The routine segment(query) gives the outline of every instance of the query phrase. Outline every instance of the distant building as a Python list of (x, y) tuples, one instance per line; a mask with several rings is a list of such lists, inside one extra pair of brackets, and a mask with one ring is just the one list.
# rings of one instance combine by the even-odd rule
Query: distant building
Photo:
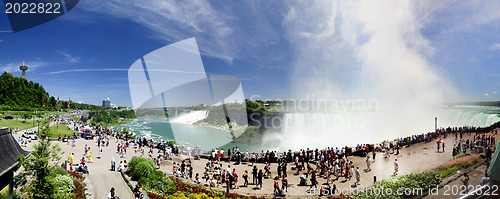
[(111, 107), (111, 104), (109, 98), (108, 98), (102, 101), (102, 107)]

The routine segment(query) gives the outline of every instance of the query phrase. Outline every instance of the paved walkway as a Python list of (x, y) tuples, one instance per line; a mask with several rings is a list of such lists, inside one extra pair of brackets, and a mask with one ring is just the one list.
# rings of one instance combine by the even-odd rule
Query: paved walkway
[[(91, 147), (93, 163), (88, 163), (89, 175), (83, 175), (87, 178), (87, 182), (91, 183), (88, 188), (93, 188), (93, 190), (86, 191), (92, 195), (86, 198), (100, 198), (98, 199), (106, 198), (111, 188), (114, 187), (118, 196), (124, 199), (134, 198), (132, 192), (123, 179), (120, 173), (115, 171), (110, 171), (110, 162), (112, 157), (115, 157), (118, 166), (120, 159), (115, 153), (117, 144), (115, 139), (111, 139), (109, 147), (103, 147), (102, 157), (99, 160), (96, 156), (98, 155), (96, 142), (93, 140), (85, 140), (80, 138), (76, 140), (76, 147), (72, 147), (65, 142), (54, 141), (51, 143), (60, 145), (62, 156), (60, 163), (67, 159), (68, 153), (74, 153), (75, 162), (79, 162), (84, 155), (84, 145)], [(29, 151), (33, 150), (33, 144), (38, 142), (36, 141), (31, 141), (24, 149)], [(17, 139), (22, 135), (19, 133), (13, 135)], [(130, 158), (126, 160), (130, 160)]]

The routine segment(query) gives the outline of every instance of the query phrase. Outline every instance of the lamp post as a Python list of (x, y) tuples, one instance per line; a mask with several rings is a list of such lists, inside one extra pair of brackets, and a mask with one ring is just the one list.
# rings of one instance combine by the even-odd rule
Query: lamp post
[(38, 125), (37, 128), (37, 132), (39, 132), (39, 126), (40, 120), (37, 120)]
[(437, 117), (435, 117), (435, 132), (437, 132)]

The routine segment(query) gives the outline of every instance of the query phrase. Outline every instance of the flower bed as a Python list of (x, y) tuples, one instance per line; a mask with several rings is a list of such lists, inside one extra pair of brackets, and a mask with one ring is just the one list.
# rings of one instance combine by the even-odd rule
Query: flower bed
[[(400, 176), (395, 176), (385, 180), (379, 181), (359, 192), (353, 196), (355, 198), (368, 199), (377, 198), (393, 198), (412, 197), (417, 195), (421, 195), (426, 190), (430, 187), (434, 187), (440, 183), (442, 179), (442, 177), (438, 172), (434, 171), (426, 171), (421, 173), (417, 173)], [(404, 192), (408, 190), (412, 192)]]
[(472, 155), (469, 153), (464, 153), (466, 154), (463, 153), (461, 154), (456, 155), (449, 159), (449, 161), (450, 161), (464, 157)]
[(83, 182), (84, 178), (80, 173), (76, 172), (72, 171), (74, 172), (69, 172), (69, 174), (73, 179), (73, 184), (75, 188), (73, 190), (73, 194), (74, 194), (73, 198), (78, 199), (84, 199), (86, 198), (85, 189), (86, 191), (85, 185)]
[(439, 167), (434, 170), (437, 171), (445, 178), (450, 176), (460, 170), (468, 167), (473, 165), (482, 160), (482, 158), (477, 154), (467, 156), (458, 158), (451, 160)]

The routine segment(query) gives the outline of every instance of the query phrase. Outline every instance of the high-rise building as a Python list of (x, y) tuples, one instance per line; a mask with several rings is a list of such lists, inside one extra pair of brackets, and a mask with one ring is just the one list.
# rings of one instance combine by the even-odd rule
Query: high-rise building
[(109, 98), (106, 98), (106, 99), (102, 101), (102, 107), (111, 107), (111, 104)]

